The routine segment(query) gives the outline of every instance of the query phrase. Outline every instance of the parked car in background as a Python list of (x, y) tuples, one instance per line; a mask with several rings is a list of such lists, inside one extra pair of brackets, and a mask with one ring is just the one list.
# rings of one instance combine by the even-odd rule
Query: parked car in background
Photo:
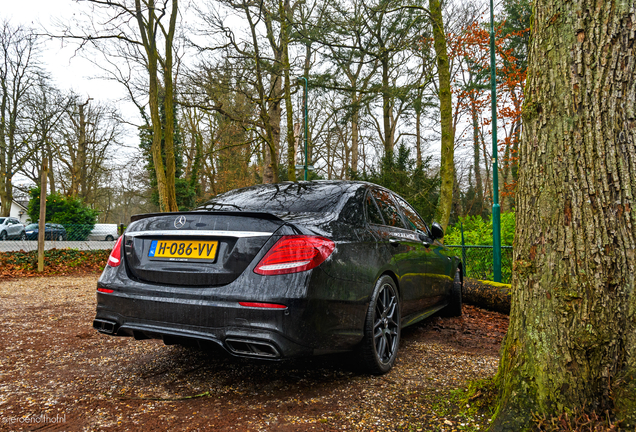
[(87, 240), (108, 241), (113, 241), (119, 237), (117, 228), (117, 224), (96, 224), (88, 236)]
[(0, 217), (0, 240), (15, 239), (20, 239), (22, 240), (26, 239), (25, 227), (17, 218), (13, 217)]
[(349, 181), (313, 181), (258, 185), (221, 194), (194, 211), (133, 216), (127, 229), (117, 242), (97, 285), (97, 309), (93, 327), (102, 333), (139, 339), (160, 338), (166, 344), (216, 344), (236, 356), (275, 360), (290, 357), (351, 350), (356, 350), (369, 373), (382, 374), (390, 370), (397, 356), (401, 329), (437, 312), (449, 316), (459, 316), (462, 312), (462, 288), (461, 261), (440, 242), (444, 234), (440, 224), (427, 225), (411, 205), (392, 191), (370, 183)]
[[(63, 225), (52, 223), (45, 223), (45, 240), (52, 240), (63, 241), (67, 239), (67, 234), (66, 230)], [(33, 223), (26, 226), (25, 231), (25, 238), (31, 240), (38, 240), (39, 226), (37, 223)]]

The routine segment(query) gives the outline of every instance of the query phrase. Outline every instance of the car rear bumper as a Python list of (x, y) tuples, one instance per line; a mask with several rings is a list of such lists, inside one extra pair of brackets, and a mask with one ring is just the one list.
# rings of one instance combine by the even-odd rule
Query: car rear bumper
[[(137, 339), (162, 339), (166, 344), (183, 343), (216, 344), (235, 356), (277, 359), (352, 349), (361, 339), (367, 301), (327, 298), (333, 294), (333, 285), (343, 283), (330, 277), (320, 270), (277, 276), (261, 276), (250, 274), (249, 282), (242, 277), (227, 285), (212, 288), (163, 286), (135, 281), (125, 276), (125, 271), (107, 267), (97, 287), (114, 291), (110, 293), (98, 292), (96, 317), (93, 325), (96, 330), (114, 336), (131, 336)], [(238, 302), (261, 302), (285, 305), (284, 309), (241, 306)]]

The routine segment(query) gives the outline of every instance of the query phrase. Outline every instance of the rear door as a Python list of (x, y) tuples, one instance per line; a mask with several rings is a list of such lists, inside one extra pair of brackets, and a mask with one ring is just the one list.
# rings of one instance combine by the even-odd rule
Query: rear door
[(421, 242), (415, 233), (407, 229), (397, 205), (393, 198), (393, 194), (387, 190), (373, 188), (369, 194), (377, 205), (378, 210), (382, 217), (383, 223), (371, 225), (381, 243), (389, 253), (392, 266), (396, 271), (402, 302), (402, 316), (405, 317), (423, 308), (422, 302), (421, 283), (425, 270), (425, 264), (417, 259), (421, 245)]
[(21, 225), (20, 225), (18, 220), (15, 218), (10, 217), (8, 220), (8, 233), (10, 237), (15, 237), (19, 236), (21, 229)]

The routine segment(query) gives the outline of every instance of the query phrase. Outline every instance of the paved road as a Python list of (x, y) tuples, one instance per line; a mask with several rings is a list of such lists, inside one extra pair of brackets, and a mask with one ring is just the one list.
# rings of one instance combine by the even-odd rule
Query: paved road
[[(114, 241), (63, 241), (47, 240), (45, 243), (45, 250), (54, 249), (67, 249), (90, 250), (111, 250), (116, 242)], [(0, 252), (27, 251), (37, 250), (37, 241), (33, 240), (27, 240), (23, 241), (15, 240), (11, 240), (7, 241), (0, 241)]]

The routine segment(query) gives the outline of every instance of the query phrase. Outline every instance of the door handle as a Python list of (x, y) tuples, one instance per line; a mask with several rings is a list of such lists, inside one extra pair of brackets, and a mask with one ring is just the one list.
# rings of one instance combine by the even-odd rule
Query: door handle
[(395, 238), (389, 238), (389, 244), (393, 246), (398, 246), (400, 244), (400, 240)]

